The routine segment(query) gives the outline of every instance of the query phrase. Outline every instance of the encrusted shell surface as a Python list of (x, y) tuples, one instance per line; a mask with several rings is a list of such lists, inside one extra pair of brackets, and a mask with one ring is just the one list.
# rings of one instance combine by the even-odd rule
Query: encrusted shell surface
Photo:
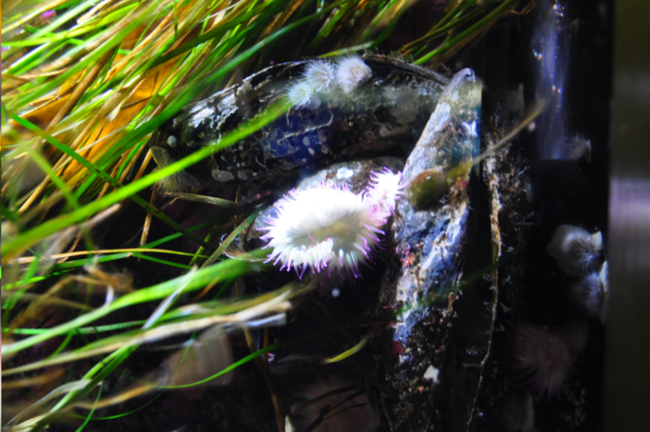
[[(445, 345), (451, 331), (450, 324), (454, 311), (454, 295), (450, 295), (463, 276), (463, 257), (470, 209), (467, 187), (470, 171), (465, 171), (449, 189), (447, 201), (438, 199), (425, 206), (418, 206), (403, 198), (398, 203), (391, 232), (396, 244), (396, 259), (389, 265), (380, 290), (380, 308), (398, 311), (391, 329), (383, 334), (377, 347), (382, 353), (391, 352), (392, 357), (384, 358), (386, 368), (381, 379), (386, 381), (386, 387), (395, 390), (382, 393), (382, 402), (392, 430), (428, 430), (436, 411), (453, 392), (448, 383), (442, 385), (426, 376), (431, 366), (443, 376), (451, 377), (446, 368), (447, 357)], [(469, 164), (479, 153), (481, 86), (469, 69), (458, 72), (441, 98), (404, 168), (403, 178), (407, 185), (428, 169), (446, 173), (462, 164)]]
[[(188, 168), (187, 172), (203, 184), (222, 185), (244, 183), (275, 185), (294, 180), (306, 169), (314, 169), (355, 158), (388, 155), (407, 156), (420, 135), (448, 80), (428, 70), (399, 61), (373, 55), (358, 57), (371, 71), (371, 75), (347, 92), (339, 86), (321, 86), (299, 100), (287, 113), (254, 134)], [(179, 160), (202, 147), (215, 144), (225, 135), (292, 91), (300, 83), (309, 81), (306, 74), (313, 65), (325, 60), (286, 63), (272, 66), (183, 110), (160, 127), (149, 142), (150, 148), (160, 147), (166, 150), (171, 160)]]

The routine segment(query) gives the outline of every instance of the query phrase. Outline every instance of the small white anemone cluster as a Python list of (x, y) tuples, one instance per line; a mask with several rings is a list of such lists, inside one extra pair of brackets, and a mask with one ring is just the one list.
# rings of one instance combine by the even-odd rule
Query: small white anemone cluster
[(289, 272), (293, 267), (301, 279), (308, 267), (314, 273), (323, 273), (331, 276), (334, 269), (341, 277), (349, 273), (358, 278), (360, 272), (359, 266), (370, 260), (373, 250), (380, 241), (379, 235), (385, 234), (381, 229), (395, 208), (395, 204), (402, 194), (401, 173), (394, 174), (385, 168), (381, 173), (372, 173), (372, 181), (366, 191), (356, 194), (349, 190), (347, 186), (338, 187), (330, 183), (322, 183), (317, 187), (299, 190), (292, 190), (275, 204), (277, 217), (266, 218), (267, 227), (259, 228), (268, 232), (260, 238), (269, 241), (266, 247), (274, 247), (266, 262), (281, 263), (281, 270), (285, 269)]
[(549, 254), (555, 258), (560, 268), (566, 275), (579, 278), (577, 282), (572, 285), (571, 290), (574, 301), (587, 315), (600, 318), (603, 323), (606, 321), (608, 289), (608, 269), (607, 261), (603, 261), (601, 255), (603, 239), (600, 231), (592, 234), (580, 227), (568, 225), (559, 225), (546, 249)]
[(315, 109), (320, 106), (321, 100), (318, 95), (326, 95), (338, 87), (346, 94), (350, 94), (354, 89), (372, 76), (372, 71), (359, 56), (355, 55), (341, 58), (335, 65), (323, 59), (310, 61), (306, 66), (302, 77), (288, 88), (287, 95), (294, 107)]

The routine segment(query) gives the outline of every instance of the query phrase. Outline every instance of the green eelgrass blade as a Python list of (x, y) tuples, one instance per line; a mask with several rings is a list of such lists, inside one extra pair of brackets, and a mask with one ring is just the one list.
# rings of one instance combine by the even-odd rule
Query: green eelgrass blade
[[(116, 331), (131, 327), (138, 327), (143, 325), (145, 321), (141, 320), (142, 321), (134, 321), (98, 326), (78, 328), (67, 333), (67, 335), (84, 334), (93, 334)], [(14, 334), (25, 335), (35, 335), (44, 333), (48, 331), (48, 329), (36, 329), (21, 328), (12, 330)], [(2, 330), (4, 332), (9, 330), (7, 327)]]
[(72, 192), (58, 174), (54, 171), (52, 167), (40, 153), (28, 147), (27, 153), (32, 160), (52, 181), (56, 187), (60, 190), (70, 206), (77, 210), (80, 206)]
[(83, 422), (76, 431), (77, 432), (82, 432), (88, 423), (92, 418), (95, 411), (97, 405), (100, 399), (102, 391), (102, 385), (98, 386), (98, 394), (95, 401), (95, 404), (86, 417)]
[(249, 262), (238, 259), (230, 259), (202, 269), (190, 275), (185, 275), (160, 284), (124, 295), (113, 302), (56, 327), (45, 333), (40, 334), (3, 346), (2, 355), (9, 355), (20, 351), (41, 342), (83, 326), (107, 315), (112, 312), (121, 308), (163, 298), (171, 294), (181, 284), (187, 284), (186, 291), (190, 291), (199, 289), (213, 282), (216, 278), (225, 281), (238, 277), (254, 268)]
[[(47, 140), (51, 144), (64, 153), (71, 157), (103, 180), (115, 187), (123, 186), (118, 181), (105, 172), (98, 168), (82, 156), (68, 147), (62, 144), (54, 137), (26, 120), (19, 117), (14, 114), (9, 114), (11, 118), (23, 126)], [(175, 229), (181, 232), (200, 245), (212, 250), (211, 246), (206, 244), (199, 238), (140, 197), (134, 193), (129, 198)], [(74, 212), (83, 212), (83, 208), (76, 207)], [(66, 225), (59, 229), (65, 228), (70, 225)], [(60, 217), (66, 219), (65, 215)], [(57, 228), (53, 233), (59, 230)], [(64, 190), (68, 190), (66, 186)]]
[[(24, 94), (8, 108), (15, 109), (14, 107), (24, 107), (38, 98), (55, 89), (65, 82), (73, 76), (98, 60), (104, 54), (118, 45), (134, 30), (143, 22), (149, 19), (154, 13), (159, 6), (155, 1), (142, 6), (133, 11), (133, 15), (132, 19), (111, 37), (106, 37), (98, 35), (86, 41), (87, 45), (94, 41), (95, 38), (103, 37), (105, 43), (99, 44), (97, 48), (77, 62), (62, 74), (48, 82)], [(73, 51), (83, 53), (86, 45), (76, 47)], [(109, 29), (104, 32), (112, 31)]]
[(245, 228), (252, 223), (262, 210), (260, 208), (249, 215), (246, 220), (239, 225), (222, 243), (216, 251), (208, 259), (204, 265), (205, 266), (209, 265), (216, 261), (232, 242), (241, 232)]
[(362, 350), (369, 341), (371, 336), (366, 336), (357, 344), (348, 350), (336, 356), (331, 358), (325, 359), (321, 362), (324, 364), (339, 362), (357, 353)]
[(435, 57), (447, 51), (452, 48), (457, 44), (473, 34), (473, 33), (481, 31), (499, 18), (504, 12), (513, 7), (520, 0), (506, 0), (502, 3), (491, 12), (480, 20), (456, 36), (447, 41), (437, 48), (417, 59), (414, 63), (417, 64), (423, 64)]
[[(286, 101), (282, 100), (270, 107), (262, 114), (223, 137), (221, 141), (211, 146), (207, 146), (188, 156), (150, 175), (116, 190), (112, 193), (98, 200), (88, 204), (68, 214), (59, 216), (42, 224), (7, 242), (2, 245), (2, 253), (4, 259), (32, 245), (41, 239), (73, 224), (79, 222), (101, 210), (126, 198), (133, 198), (137, 192), (151, 185), (165, 177), (188, 167), (200, 161), (211, 154), (231, 145), (268, 124), (285, 112), (289, 106)], [(199, 245), (204, 243), (199, 239)]]
[[(87, 258), (74, 260), (59, 264), (55, 264), (47, 275), (37, 276), (30, 279), (12, 283), (3, 284), (2, 290), (10, 290), (28, 286), (30, 284), (40, 282), (50, 277), (55, 277), (71, 270), (91, 264), (96, 264), (124, 259), (129, 258), (133, 253), (133, 251), (108, 254), (103, 254), (100, 256), (93, 255)], [(180, 237), (183, 233), (175, 233), (154, 241), (133, 250), (153, 251), (156, 247)], [(214, 218), (189, 228), (190, 231), (194, 231), (208, 227), (219, 223), (220, 218)], [(192, 254), (180, 252), (174, 252), (175, 254), (185, 256), (201, 257), (201, 255)]]

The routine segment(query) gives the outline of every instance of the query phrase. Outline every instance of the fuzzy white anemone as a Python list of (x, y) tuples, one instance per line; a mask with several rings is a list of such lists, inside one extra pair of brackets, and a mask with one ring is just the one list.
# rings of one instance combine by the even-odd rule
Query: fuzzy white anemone
[(345, 93), (350, 93), (359, 85), (368, 79), (372, 76), (372, 71), (359, 56), (350, 56), (344, 58), (338, 63), (336, 73), (336, 79), (339, 86)]
[(320, 105), (321, 101), (316, 94), (316, 88), (309, 82), (301, 80), (290, 86), (287, 91), (287, 97), (295, 108), (302, 108), (317, 109)]
[[(283, 198), (276, 203), (277, 217), (267, 219), (268, 226), (259, 228), (268, 232), (261, 238), (269, 241), (266, 247), (273, 247), (274, 251), (268, 257), (267, 262), (282, 263), (281, 269), (289, 270), (293, 267), (301, 278), (307, 268), (319, 273), (327, 269), (327, 274), (331, 275), (333, 269), (342, 276), (346, 273), (352, 273), (355, 277), (359, 277), (359, 266), (366, 263), (373, 249), (379, 242), (378, 234), (385, 234), (380, 228), (384, 225), (389, 217), (401, 190), (399, 182), (401, 174), (393, 174), (387, 170), (374, 178), (378, 181), (365, 193), (355, 194), (345, 186), (340, 188), (328, 183), (322, 184), (318, 187), (291, 191)], [(385, 190), (393, 186), (393, 191)]]
[(569, 225), (559, 225), (546, 248), (547, 253), (555, 258), (561, 270), (566, 274), (570, 276), (581, 276), (589, 273), (595, 270), (594, 266), (598, 263), (600, 253), (602, 249), (602, 234), (599, 232), (592, 234), (580, 227)]
[(261, 238), (270, 240), (267, 246), (275, 248), (266, 261), (282, 262), (282, 269), (295, 268), (301, 277), (308, 267), (315, 272), (320, 272), (327, 268), (329, 275), (332, 269), (350, 271), (357, 277), (359, 273), (359, 265), (365, 263), (372, 249), (380, 241), (376, 234), (384, 234), (379, 228), (385, 223), (385, 218), (360, 195), (354, 194), (346, 188), (340, 188), (330, 185), (322, 185), (321, 187), (292, 191), (276, 204), (278, 218), (266, 220), (270, 225), (262, 229), (269, 231)]
[(553, 331), (526, 323), (520, 323), (515, 333), (514, 355), (516, 367), (521, 371), (529, 375), (529, 381), (536, 393), (540, 395), (546, 394), (552, 397), (560, 393), (563, 384), (570, 374), (572, 365), (586, 345), (588, 334), (588, 328), (586, 323), (582, 321), (575, 321), (558, 330)]
[(335, 79), (335, 72), (333, 67), (327, 60), (316, 60), (308, 62), (303, 77), (304, 81), (313, 87), (316, 92), (328, 92), (330, 85)]

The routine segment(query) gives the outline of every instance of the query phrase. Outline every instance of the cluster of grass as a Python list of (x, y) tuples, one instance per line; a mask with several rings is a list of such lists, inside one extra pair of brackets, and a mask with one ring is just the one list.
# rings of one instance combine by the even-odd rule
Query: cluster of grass
[[(63, 341), (51, 356), (2, 371), (16, 385), (31, 385), (23, 373), (88, 358), (100, 359), (77, 380), (56, 387), (42, 399), (26, 405), (26, 410), (9, 424), (9, 430), (40, 430), (84, 399), (141, 344), (174, 335), (192, 333), (216, 325), (232, 330), (263, 319), (277, 319), (291, 307), (290, 298), (303, 294), (308, 287), (292, 286), (254, 298), (186, 304), (176, 304), (179, 296), (195, 290), (229, 286), (231, 282), (261, 268), (262, 251), (228, 260), (221, 256), (232, 240), (258, 214), (221, 199), (211, 201), (229, 211), (234, 229), (216, 250), (210, 240), (194, 234), (206, 224), (185, 228), (138, 195), (164, 177), (185, 168), (252, 133), (280, 116), (288, 107), (283, 103), (273, 106), (219, 141), (165, 168), (145, 174), (151, 161), (145, 144), (153, 131), (188, 103), (274, 62), (316, 56), (328, 56), (381, 48), (405, 12), (417, 2), (410, 0), (171, 0), (149, 1), (117, 0), (54, 0), (48, 1), (16, 0), (3, 3), (2, 44), (2, 257), (3, 271), (2, 302), (3, 361), (53, 338)], [(428, 32), (396, 52), (419, 64), (435, 67), (485, 32), (497, 19), (514, 10), (518, 0), (450, 0)], [(139, 248), (98, 251), (89, 232), (129, 202), (145, 208), (149, 216), (173, 228), (176, 234), (148, 242), (144, 234)], [(134, 257), (183, 268), (185, 273), (174, 280), (135, 291), (127, 283), (97, 269), (99, 263)], [(69, 348), (71, 340), (89, 333), (102, 334), (92, 323), (116, 311), (146, 302), (161, 302), (147, 322), (117, 323), (104, 329), (112, 334), (78, 348)], [(163, 247), (182, 235), (202, 246), (193, 255)], [(71, 319), (50, 328), (37, 320), (61, 307)], [(86, 296), (74, 301), (62, 298), (72, 281), (87, 288)], [(106, 296), (103, 306), (90, 307), (98, 292)], [(269, 346), (251, 354), (247, 361), (278, 347)], [(175, 261), (165, 260), (164, 255), (175, 255)]]

